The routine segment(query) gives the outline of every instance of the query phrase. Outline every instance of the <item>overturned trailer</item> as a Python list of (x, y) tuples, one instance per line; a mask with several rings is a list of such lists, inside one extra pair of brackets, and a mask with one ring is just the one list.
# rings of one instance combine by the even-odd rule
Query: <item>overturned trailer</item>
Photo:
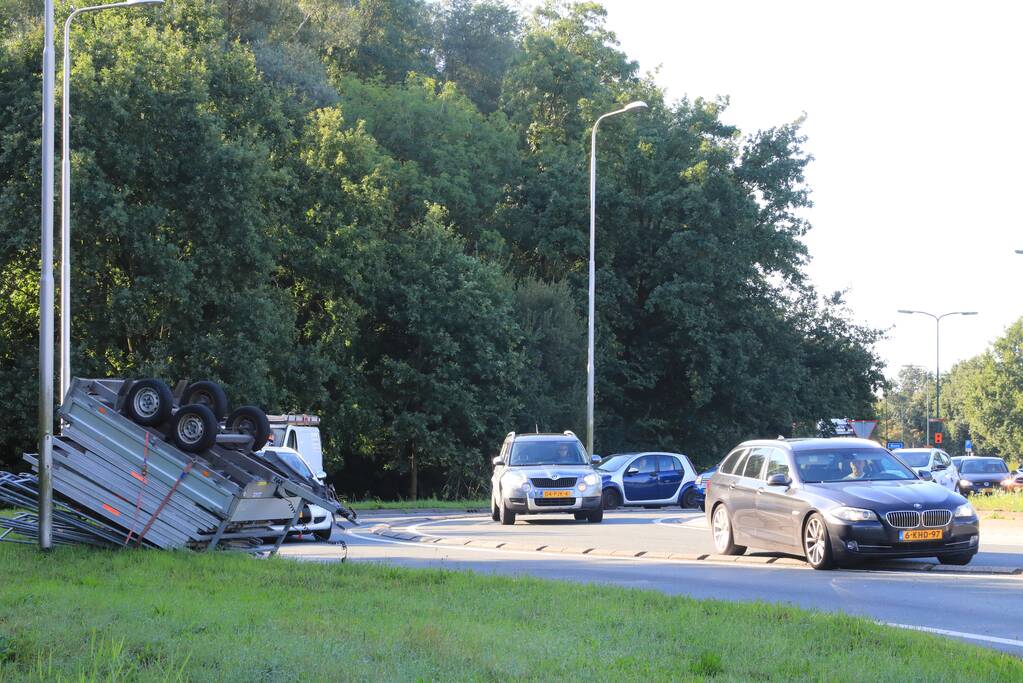
[[(265, 416), (257, 407), (243, 406), (224, 419), (227, 406), (222, 390), (210, 382), (196, 383), (175, 395), (159, 380), (74, 379), (60, 409), (61, 434), (53, 439), (53, 488), (56, 496), (54, 540), (58, 542), (89, 542), (103, 546), (134, 545), (164, 548), (212, 549), (225, 546), (273, 554), (313, 505), (354, 522), (355, 514), (339, 502), (332, 488), (293, 469), (272, 447), (263, 448), (270, 431)], [(27, 509), (39, 495), (34, 475), (0, 475), (0, 501)], [(0, 539), (38, 534), (36, 515), (26, 512), (0, 521)], [(37, 471), (37, 456), (26, 453), (25, 460)], [(196, 402), (182, 405), (182, 398)]]

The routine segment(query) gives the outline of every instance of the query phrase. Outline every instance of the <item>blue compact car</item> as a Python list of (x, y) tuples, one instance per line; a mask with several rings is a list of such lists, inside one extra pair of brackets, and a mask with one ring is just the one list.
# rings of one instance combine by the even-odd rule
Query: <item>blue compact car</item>
[(706, 482), (717, 470), (717, 465), (700, 474), (695, 481), (693, 489), (695, 494), (693, 496), (695, 504), (691, 507), (697, 507), (701, 510), (705, 510)]
[(678, 504), (682, 507), (695, 507), (694, 491), (695, 469), (687, 456), (675, 453), (644, 452), (611, 455), (601, 461), (595, 468), (602, 478), (602, 503), (605, 510), (626, 506), (660, 507)]

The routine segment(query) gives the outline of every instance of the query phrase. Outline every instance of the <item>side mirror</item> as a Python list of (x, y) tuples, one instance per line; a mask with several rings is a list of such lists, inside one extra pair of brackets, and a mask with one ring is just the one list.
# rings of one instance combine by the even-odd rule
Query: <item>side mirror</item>
[(494, 466), (500, 466), (505, 464), (504, 458), (500, 456), (496, 456), (498, 457), (494, 457), (492, 461)]
[(634, 467), (630, 467), (626, 470), (626, 474), (630, 475), (634, 475), (639, 473), (639, 472), (638, 468)]
[(926, 481), (933, 481), (933, 477), (930, 471), (926, 470), (919, 471), (920, 478)]
[(766, 483), (769, 486), (790, 486), (792, 482), (790, 478), (786, 474), (776, 473), (768, 477)]
[(326, 471), (320, 471), (314, 476), (319, 479), (325, 479), (326, 475)]
[(597, 464), (602, 460), (601, 456), (597, 455), (592, 455), (591, 458), (591, 464), (595, 465)]

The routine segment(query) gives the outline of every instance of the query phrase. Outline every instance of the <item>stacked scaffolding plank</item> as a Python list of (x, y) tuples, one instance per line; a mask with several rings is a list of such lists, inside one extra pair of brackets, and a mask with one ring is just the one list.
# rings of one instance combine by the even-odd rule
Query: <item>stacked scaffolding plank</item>
[[(264, 539), (272, 539), (274, 553), (307, 504), (316, 504), (331, 513), (349, 514), (319, 482), (302, 478), (245, 449), (218, 445), (196, 455), (181, 451), (155, 429), (137, 425), (117, 410), (121, 381), (75, 379), (59, 411), (64, 428), (53, 443), (53, 486), (58, 505), (55, 511), (55, 538), (62, 543), (82, 542), (107, 546), (141, 545), (150, 547), (206, 549), (225, 543), (249, 549), (263, 548)], [(0, 473), (0, 503), (34, 510), (37, 493), (35, 476)], [(12, 540), (14, 534), (31, 537), (38, 533), (34, 514), (24, 513), (11, 518), (0, 518), (0, 540)], [(26, 453), (25, 460), (36, 470), (36, 456)], [(230, 444), (239, 440), (226, 437), (223, 441)]]

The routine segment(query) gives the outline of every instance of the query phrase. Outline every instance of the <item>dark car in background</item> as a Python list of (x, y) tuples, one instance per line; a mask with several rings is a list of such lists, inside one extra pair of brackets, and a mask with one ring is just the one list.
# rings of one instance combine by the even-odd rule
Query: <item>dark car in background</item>
[(979, 519), (964, 497), (922, 477), (874, 441), (852, 438), (834, 439), (786, 439), (744, 442), (731, 451), (708, 481), (705, 504), (715, 548), (721, 554), (740, 555), (748, 546), (803, 554), (813, 568), (820, 569), (871, 558), (937, 557), (942, 564), (969, 564), (979, 548)]
[(693, 497), (694, 507), (698, 507), (701, 511), (705, 510), (706, 483), (719, 467), (715, 465), (699, 475), (695, 481), (693, 490), (694, 492)]
[(990, 493), (1008, 488), (1005, 484), (1010, 483), (1010, 471), (1004, 460), (996, 457), (982, 456), (962, 457), (959, 467), (958, 491), (965, 494)]

